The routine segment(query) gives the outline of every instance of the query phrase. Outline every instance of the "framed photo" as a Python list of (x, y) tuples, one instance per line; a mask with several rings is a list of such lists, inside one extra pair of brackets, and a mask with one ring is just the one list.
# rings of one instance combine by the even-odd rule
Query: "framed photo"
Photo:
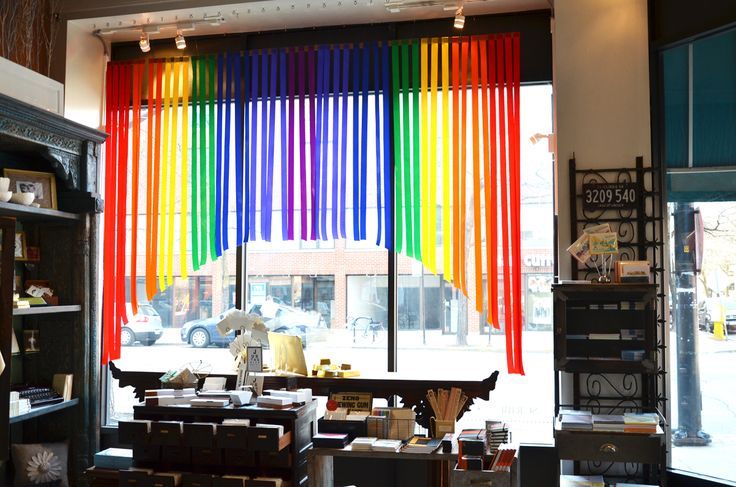
[(26, 243), (25, 232), (15, 232), (15, 246), (14, 257), (16, 261), (23, 261), (27, 259), (27, 252)]
[(38, 352), (40, 351), (39, 334), (39, 330), (24, 330), (24, 352), (29, 353)]
[(35, 246), (26, 246), (26, 260), (36, 262), (40, 261), (40, 248)]
[(38, 203), (41, 208), (53, 209), (57, 209), (57, 195), (56, 190), (55, 175), (51, 173), (5, 168), (4, 171), (4, 176), (10, 179), (10, 185), (9, 190), (14, 193), (34, 193), (35, 196), (34, 203)]

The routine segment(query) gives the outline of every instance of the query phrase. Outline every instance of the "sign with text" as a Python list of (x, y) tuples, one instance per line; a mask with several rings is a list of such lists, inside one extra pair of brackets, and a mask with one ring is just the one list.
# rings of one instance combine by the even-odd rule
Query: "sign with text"
[(583, 209), (587, 211), (591, 211), (611, 209), (636, 209), (640, 197), (638, 184), (634, 183), (586, 183), (582, 185), (583, 205)]
[(365, 411), (370, 412), (372, 408), (372, 393), (343, 392), (341, 393), (334, 393), (330, 394), (330, 399), (336, 402), (338, 408), (347, 408), (350, 412), (355, 411)]

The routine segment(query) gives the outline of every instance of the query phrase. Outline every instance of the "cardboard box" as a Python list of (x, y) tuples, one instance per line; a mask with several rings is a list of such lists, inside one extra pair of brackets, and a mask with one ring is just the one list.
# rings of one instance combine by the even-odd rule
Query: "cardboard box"
[(171, 446), (181, 446), (182, 437), (183, 423), (179, 421), (160, 421), (151, 423), (151, 438), (150, 442), (152, 445)]
[(215, 446), (216, 425), (212, 423), (185, 423), (183, 426), (183, 436), (182, 445), (190, 447), (196, 447), (211, 448)]

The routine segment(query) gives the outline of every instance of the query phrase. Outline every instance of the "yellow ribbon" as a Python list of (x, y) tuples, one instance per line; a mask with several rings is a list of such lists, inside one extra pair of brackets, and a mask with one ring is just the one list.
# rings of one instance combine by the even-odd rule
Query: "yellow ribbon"
[(170, 97), (171, 91), (171, 71), (172, 63), (166, 61), (165, 68), (165, 72), (163, 80), (163, 141), (161, 145), (162, 156), (161, 167), (161, 187), (159, 195), (159, 230), (158, 253), (158, 274), (159, 290), (163, 291), (166, 287), (164, 252), (168, 247), (167, 243), (168, 203), (168, 190), (169, 153), (167, 149), (169, 146), (169, 130), (171, 101)]
[(429, 204), (428, 167), (429, 144), (428, 123), (428, 75), (427, 71), (428, 65), (428, 39), (421, 39), (420, 44), (420, 113), (421, 127), (420, 132), (421, 136), (420, 177), (420, 183), (421, 233), (422, 237), (421, 242), (421, 251), (423, 264), (428, 267), (430, 261), (428, 244), (429, 240), (428, 208)]
[(181, 192), (180, 215), (180, 274), (183, 280), (188, 278), (186, 245), (187, 239), (187, 227), (189, 208), (188, 209), (189, 198), (188, 194), (189, 182), (188, 156), (189, 152), (188, 139), (189, 127), (188, 123), (189, 107), (189, 75), (191, 67), (191, 60), (188, 60), (183, 66), (183, 79), (182, 86), (183, 90), (182, 99), (182, 132), (181, 155)]
[(437, 38), (431, 40), (430, 88), (431, 92), (430, 126), (429, 151), (429, 170), (428, 193), (429, 197), (427, 223), (428, 221), (428, 240), (427, 244), (429, 252), (429, 259), (428, 268), (433, 274), (437, 274), (436, 254), (437, 216), (437, 102), (438, 95), (437, 88), (439, 44)]
[(443, 253), (443, 272), (445, 280), (449, 282), (453, 282), (453, 274), (451, 258), (452, 254), (452, 239), (451, 202), (452, 174), (450, 168), (450, 154), (451, 140), (449, 120), (450, 112), (450, 91), (449, 68), (450, 64), (449, 51), (449, 38), (443, 38), (441, 42), (442, 68), (442, 127), (443, 131), (442, 138), (443, 142), (442, 189), (443, 202), (442, 209)]
[[(179, 79), (182, 62), (173, 63), (173, 89), (171, 101), (172, 116), (171, 125), (171, 133), (169, 163), (169, 171), (170, 181), (168, 189), (168, 203), (167, 208), (168, 214), (167, 251), (166, 282), (167, 286), (173, 285), (173, 265), (174, 243), (174, 234), (175, 212), (174, 208), (176, 189), (176, 181), (178, 129), (179, 93)], [(183, 132), (188, 128), (185, 125)]]

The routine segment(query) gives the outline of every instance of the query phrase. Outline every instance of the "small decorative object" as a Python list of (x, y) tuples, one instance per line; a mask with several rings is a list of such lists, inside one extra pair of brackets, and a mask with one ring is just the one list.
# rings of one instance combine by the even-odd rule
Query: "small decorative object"
[(262, 344), (268, 344), (268, 331), (261, 317), (253, 313), (247, 314), (240, 310), (234, 308), (228, 310), (220, 315), (220, 320), (216, 326), (219, 333), (224, 335), (234, 330), (241, 332), (230, 344), (230, 351), (235, 359), (234, 365), (237, 371), (236, 391), (251, 382), (248, 380), (249, 372), (256, 370), (249, 370), (248, 366), (250, 358), (250, 348), (261, 348), (260, 355), (261, 366), (258, 372), (262, 371)]
[(599, 277), (592, 282), (607, 283), (612, 282), (609, 275), (613, 264), (613, 254), (618, 253), (618, 244), (616, 232), (612, 232), (608, 223), (605, 223), (586, 228), (581, 236), (567, 248), (567, 251), (577, 260), (582, 264), (587, 264), (593, 255), (601, 255), (602, 265), (600, 269), (597, 260), (592, 261), (595, 266)]
[(12, 444), (12, 455), (15, 474), (14, 485), (19, 486), (40, 485), (53, 485), (61, 487), (68, 487), (67, 473), (68, 447), (65, 443), (52, 443), (50, 444)]
[(10, 200), (13, 194), (9, 190), (10, 178), (0, 177), (0, 202), (6, 202)]
[(26, 240), (25, 236), (25, 232), (15, 232), (15, 247), (14, 256), (16, 261), (22, 261), (26, 260), (27, 256)]
[(26, 206), (29, 206), (33, 201), (35, 197), (33, 193), (12, 193), (10, 200), (14, 203)]
[(34, 353), (40, 351), (39, 335), (39, 330), (24, 330), (24, 352), (29, 353)]
[(28, 202), (23, 204), (29, 205), (35, 200), (41, 208), (57, 209), (57, 199), (55, 178), (55, 174), (51, 173), (12, 169), (5, 168), (4, 175), (10, 179), (10, 190), (16, 193), (30, 193), (34, 195)]
[(35, 455), (28, 461), (26, 469), (30, 481), (35, 484), (47, 483), (52, 481), (59, 480), (61, 475), (61, 466), (58, 458), (53, 453), (48, 450), (43, 450)]
[(161, 384), (161, 388), (181, 389), (197, 387), (198, 383), (197, 377), (186, 365), (185, 367), (175, 370), (170, 371), (160, 377)]

